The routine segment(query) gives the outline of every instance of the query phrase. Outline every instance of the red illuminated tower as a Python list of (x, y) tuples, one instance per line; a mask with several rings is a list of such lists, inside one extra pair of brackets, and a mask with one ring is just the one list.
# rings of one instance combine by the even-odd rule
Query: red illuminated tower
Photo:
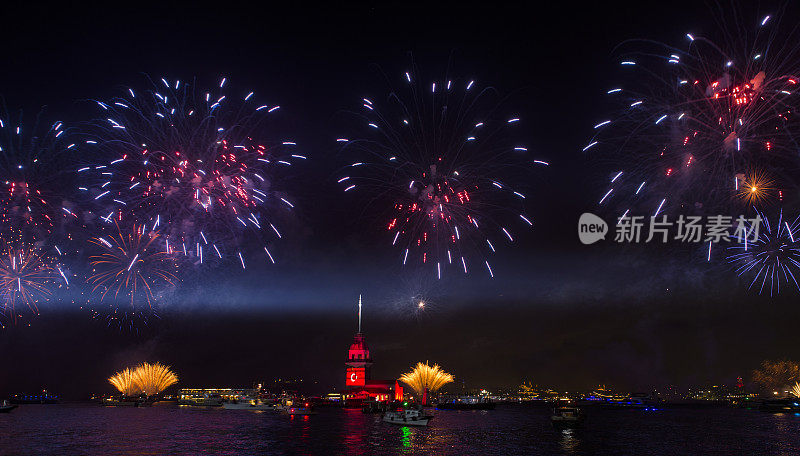
[(346, 364), (346, 387), (365, 387), (366, 381), (370, 379), (370, 367), (373, 363), (363, 335), (361, 331), (361, 313), (362, 309), (361, 296), (359, 296), (358, 323), (358, 333), (356, 334), (348, 352), (348, 358)]

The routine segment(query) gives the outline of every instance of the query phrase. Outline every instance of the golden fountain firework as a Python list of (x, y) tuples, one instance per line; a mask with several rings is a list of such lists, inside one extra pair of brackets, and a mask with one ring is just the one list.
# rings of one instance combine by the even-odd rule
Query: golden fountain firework
[(795, 396), (795, 397), (800, 398), (800, 382), (795, 382), (794, 386), (790, 389), (790, 393)]
[(123, 395), (130, 396), (140, 395), (141, 391), (136, 384), (134, 372), (130, 368), (126, 368), (109, 378), (108, 381), (120, 391)]
[(161, 364), (157, 362), (153, 364), (143, 363), (134, 369), (127, 368), (117, 373), (108, 379), (110, 383), (116, 387), (121, 393), (127, 396), (135, 396), (140, 394), (144, 394), (150, 396), (158, 394), (168, 387), (178, 382), (178, 376), (171, 371), (169, 367)]
[(168, 387), (178, 382), (178, 377), (171, 371), (169, 367), (158, 363), (153, 364), (143, 363), (136, 370), (137, 385), (147, 396), (158, 394)]
[(419, 362), (411, 371), (402, 375), (399, 380), (413, 388), (418, 395), (422, 396), (426, 390), (431, 393), (436, 391), (446, 384), (454, 381), (454, 377), (450, 374), (445, 372), (437, 365), (430, 366), (427, 362), (425, 363)]

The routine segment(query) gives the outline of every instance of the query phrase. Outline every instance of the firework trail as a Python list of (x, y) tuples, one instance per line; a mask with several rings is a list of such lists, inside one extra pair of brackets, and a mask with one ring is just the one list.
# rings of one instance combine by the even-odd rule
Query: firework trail
[(269, 118), (275, 116), (279, 106), (260, 103), (253, 92), (225, 95), (228, 84), (224, 77), (214, 89), (200, 93), (190, 84), (162, 79), (144, 91), (127, 90), (124, 96), (105, 102), (97, 102), (102, 114), (85, 143), (106, 160), (103, 164), (82, 166), (77, 173), (85, 178), (79, 189), (86, 201), (93, 205), (100, 222), (111, 223), (116, 214), (125, 213), (145, 222), (150, 228), (161, 232), (162, 248), (170, 253), (179, 253), (196, 265), (227, 260), (246, 268), (246, 260), (240, 247), (249, 239), (258, 243), (262, 258), (271, 263), (275, 262), (269, 245), (282, 237), (277, 219), (295, 206), (280, 189), (281, 180), (292, 163), (306, 158), (294, 151), (296, 144), (289, 140), (263, 141)]
[(167, 252), (160, 240), (160, 232), (149, 230), (143, 225), (133, 225), (132, 229), (123, 229), (117, 224), (117, 232), (111, 235), (94, 237), (89, 241), (99, 249), (100, 253), (89, 257), (92, 270), (89, 282), (93, 288), (92, 292), (100, 293), (101, 301), (109, 300), (113, 309), (118, 309), (122, 297), (128, 301), (130, 312), (142, 312), (151, 309), (159, 292), (166, 288), (175, 286), (178, 281), (176, 254)]
[(383, 101), (365, 98), (361, 100), (361, 114), (357, 116), (369, 135), (359, 138), (339, 138), (344, 153), (351, 153), (354, 157), (337, 181), (345, 192), (358, 191), (371, 196), (370, 204), (379, 210), (388, 241), (400, 251), (401, 263), (431, 267), (437, 278), (441, 278), (446, 268), (454, 267), (466, 273), (477, 267), (494, 276), (487, 257), (504, 243), (512, 243), (518, 230), (532, 227), (532, 219), (524, 211), (525, 194), (513, 185), (521, 175), (529, 178), (528, 169), (537, 166), (548, 166), (547, 162), (529, 157), (527, 147), (514, 139), (520, 128), (521, 119), (513, 115), (502, 116), (494, 89), (480, 89), (474, 80), (444, 79), (426, 84), (418, 83), (410, 72), (403, 75), (403, 89), (392, 93)]
[[(758, 234), (758, 238), (752, 242), (745, 237), (743, 242), (737, 242), (729, 249), (728, 262), (734, 266), (737, 274), (741, 277), (752, 277), (748, 289), (757, 289), (759, 294), (768, 289), (771, 297), (777, 294), (788, 285), (795, 289), (799, 288), (796, 276), (800, 266), (800, 245), (796, 240), (800, 223), (800, 218), (796, 218), (791, 222), (783, 218), (782, 210), (774, 224), (762, 213), (758, 212), (761, 219)], [(748, 224), (747, 229), (752, 230), (752, 226)]]
[(595, 135), (583, 150), (611, 167), (608, 186), (596, 199), (619, 216), (640, 211), (654, 215), (679, 212), (711, 213), (774, 203), (798, 196), (798, 141), (800, 126), (797, 110), (800, 99), (797, 92), (800, 69), (800, 50), (797, 30), (793, 25), (785, 30), (779, 27), (778, 17), (765, 16), (746, 26), (733, 26), (723, 23), (717, 40), (687, 33), (684, 44), (677, 47), (646, 41), (632, 41), (621, 44), (619, 62), (624, 82), (608, 88), (607, 93), (617, 107), (615, 112), (594, 125)]

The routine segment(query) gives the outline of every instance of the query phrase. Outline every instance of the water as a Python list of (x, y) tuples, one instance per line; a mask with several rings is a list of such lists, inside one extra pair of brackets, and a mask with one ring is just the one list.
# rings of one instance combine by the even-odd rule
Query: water
[(550, 425), (548, 409), (501, 404), (495, 411), (434, 411), (436, 417), (428, 428), (401, 427), (382, 423), (378, 415), (366, 415), (357, 410), (321, 409), (316, 416), (292, 417), (274, 412), (259, 412), (170, 406), (146, 408), (108, 408), (90, 404), (62, 404), (58, 405), (24, 405), (8, 414), (0, 414), (0, 455), (227, 455), (232, 454), (295, 455), (539, 455), (800, 455), (800, 416), (735, 409), (637, 411), (590, 409), (584, 429), (558, 432)]

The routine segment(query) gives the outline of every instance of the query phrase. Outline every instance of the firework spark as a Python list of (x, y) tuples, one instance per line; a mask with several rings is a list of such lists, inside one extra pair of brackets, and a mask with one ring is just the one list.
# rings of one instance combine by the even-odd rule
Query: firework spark
[(438, 390), (446, 384), (454, 381), (454, 377), (450, 374), (445, 372), (437, 365), (430, 366), (428, 362), (424, 363), (419, 362), (411, 371), (402, 375), (399, 380), (413, 388), (421, 398), (426, 391), (432, 393)]
[(338, 181), (346, 193), (359, 188), (373, 198), (371, 202), (380, 210), (387, 239), (399, 249), (403, 264), (425, 265), (432, 269), (437, 278), (441, 278), (447, 268), (455, 268), (466, 273), (477, 267), (494, 276), (488, 258), (501, 244), (514, 242), (516, 227), (531, 228), (533, 219), (524, 212), (525, 194), (513, 185), (521, 173), (527, 177), (529, 168), (549, 165), (545, 161), (529, 157), (526, 145), (513, 141), (521, 122), (517, 116), (498, 116), (499, 104), (492, 89), (479, 89), (473, 80), (446, 79), (423, 86), (417, 83), (411, 73), (405, 73), (403, 80), (406, 90), (391, 93), (385, 103), (364, 98), (361, 102), (362, 113), (359, 117), (371, 135), (358, 139), (338, 138), (345, 151), (354, 153), (353, 161)]
[(226, 78), (215, 88), (209, 92), (198, 93), (190, 83), (162, 79), (145, 92), (128, 89), (126, 96), (99, 103), (102, 119), (97, 122), (95, 133), (86, 143), (97, 148), (98, 153), (111, 158), (106, 163), (81, 167), (78, 173), (86, 176), (86, 184), (78, 188), (95, 207), (100, 219), (108, 224), (116, 213), (125, 212), (147, 222), (150, 227), (161, 230), (163, 247), (169, 252), (180, 253), (198, 265), (222, 260), (224, 256), (244, 267), (246, 263), (239, 246), (249, 234), (263, 246), (263, 260), (275, 263), (269, 244), (281, 238), (278, 219), (295, 206), (279, 188), (293, 162), (307, 158), (295, 151), (296, 143), (287, 139), (263, 141), (268, 118), (276, 115), (277, 105), (259, 104), (252, 92), (226, 96)]
[(101, 292), (101, 301), (111, 296), (115, 302), (120, 296), (128, 297), (132, 311), (141, 307), (141, 301), (146, 302), (148, 309), (152, 304), (160, 287), (174, 286), (178, 279), (176, 275), (177, 265), (174, 254), (166, 252), (159, 241), (160, 237), (159, 231), (148, 231), (144, 225), (135, 225), (129, 230), (123, 230), (117, 223), (117, 234), (93, 238), (89, 241), (98, 247), (102, 253), (90, 257), (90, 264), (93, 269), (89, 281), (93, 286), (93, 292)]
[[(732, 252), (728, 257), (728, 262), (736, 267), (736, 273), (741, 277), (752, 277), (749, 288), (757, 287), (759, 294), (768, 289), (771, 297), (781, 292), (782, 286), (791, 285), (796, 289), (800, 287), (795, 276), (800, 268), (800, 247), (797, 237), (800, 226), (800, 218), (796, 218), (791, 222), (784, 220), (782, 210), (774, 224), (760, 212), (759, 215), (761, 219), (757, 240), (751, 241), (745, 238), (743, 243), (736, 242), (728, 249)], [(755, 230), (752, 226), (748, 225), (747, 230)]]
[[(795, 28), (780, 29), (776, 16), (767, 21), (754, 21), (752, 30), (720, 30), (720, 41), (688, 34), (685, 45), (678, 48), (642, 40), (623, 43), (620, 70), (625, 74), (627, 82), (611, 87), (607, 92), (619, 109), (615, 114), (599, 120), (594, 127), (595, 135), (584, 149), (612, 167), (609, 186), (598, 195), (599, 203), (621, 213), (640, 208), (656, 215), (676, 210), (702, 212), (723, 211), (757, 202), (762, 203), (781, 200), (787, 187), (797, 188), (797, 179), (788, 172), (798, 170), (796, 148), (800, 133), (797, 88), (800, 59)], [(758, 181), (750, 182), (755, 169)], [(768, 188), (757, 183), (770, 183)]]

